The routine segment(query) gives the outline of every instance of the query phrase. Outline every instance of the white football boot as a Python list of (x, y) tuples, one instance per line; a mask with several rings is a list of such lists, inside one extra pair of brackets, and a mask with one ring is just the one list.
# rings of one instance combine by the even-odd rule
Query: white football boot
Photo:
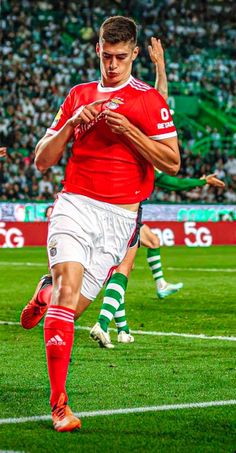
[(97, 322), (90, 331), (90, 336), (93, 340), (98, 342), (99, 346), (102, 348), (112, 349), (115, 347), (114, 346), (111, 341), (109, 333), (104, 331), (101, 327), (99, 323)]
[(132, 343), (134, 342), (134, 338), (131, 334), (124, 331), (120, 331), (118, 335), (117, 339), (118, 337), (118, 342), (121, 343)]
[(158, 298), (162, 299), (171, 295), (177, 292), (183, 287), (183, 283), (182, 282), (175, 284), (165, 282), (163, 286), (161, 288), (157, 288), (157, 294)]

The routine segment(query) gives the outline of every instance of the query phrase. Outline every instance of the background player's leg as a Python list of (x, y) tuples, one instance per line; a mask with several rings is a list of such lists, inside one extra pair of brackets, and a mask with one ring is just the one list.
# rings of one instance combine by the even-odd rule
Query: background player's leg
[(155, 235), (147, 225), (142, 225), (140, 232), (140, 237), (141, 245), (148, 247), (147, 254), (147, 259), (149, 267), (152, 273), (153, 278), (155, 281), (157, 294), (159, 298), (164, 298), (179, 291), (183, 287), (183, 283), (174, 284), (166, 282), (163, 275), (161, 259), (160, 246), (160, 242), (159, 238)]
[[(115, 315), (118, 311), (118, 335), (120, 334), (121, 330), (132, 339), (123, 342), (132, 342), (134, 338), (130, 336), (124, 308), (124, 298), (127, 287), (128, 278), (132, 269), (138, 246), (137, 244), (128, 250), (125, 257), (119, 266), (117, 267), (115, 272), (109, 280), (105, 290), (102, 306), (99, 314), (98, 321), (92, 329), (90, 334), (93, 339), (98, 340), (100, 346), (103, 347), (112, 348), (110, 338), (108, 332), (108, 326)], [(120, 320), (121, 314), (122, 316), (122, 320)], [(122, 324), (122, 329), (120, 323)]]
[(79, 299), (76, 310), (75, 316), (75, 320), (78, 320), (79, 318), (89, 306), (92, 302), (92, 301), (87, 298), (81, 294), (80, 293)]
[(99, 314), (98, 321), (102, 329), (107, 332), (110, 321), (112, 320), (116, 312), (119, 308), (124, 297), (125, 292), (127, 287), (128, 279), (125, 274), (119, 272), (115, 272), (109, 280), (106, 287), (102, 305), (101, 309)]

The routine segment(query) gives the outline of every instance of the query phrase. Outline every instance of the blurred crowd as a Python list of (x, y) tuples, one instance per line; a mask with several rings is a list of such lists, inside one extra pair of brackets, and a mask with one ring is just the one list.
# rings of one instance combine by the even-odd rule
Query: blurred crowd
[[(33, 1), (27, 0), (1, 0), (2, 26), (2, 86), (0, 100), (2, 122), (0, 126), (1, 144), (8, 147), (8, 158), (0, 161), (0, 199), (5, 200), (26, 199), (47, 200), (53, 198), (56, 191), (60, 188), (66, 157), (63, 158), (59, 165), (48, 171), (42, 178), (33, 165), (33, 151), (36, 143), (45, 133), (70, 87), (78, 83), (97, 79), (99, 75), (98, 61), (95, 52), (95, 45), (100, 24), (108, 15), (123, 14), (133, 16), (140, 25), (139, 42), (141, 49), (140, 57), (135, 67), (135, 76), (153, 83), (154, 73), (147, 52), (147, 46), (152, 35), (160, 37), (165, 48), (166, 63), (169, 82), (183, 82), (187, 94), (197, 86), (206, 88), (224, 110), (229, 113), (235, 108), (235, 60), (232, 53), (236, 43), (236, 32), (234, 26), (233, 1), (217, 2), (179, 2), (175, 0), (131, 0), (127, 3), (123, 0), (107, 1), (83, 0), (79, 2), (62, 0)], [(169, 201), (194, 200), (236, 202), (235, 190), (236, 186), (236, 159), (228, 157), (224, 150), (218, 148), (217, 141), (211, 152), (204, 156), (192, 156), (187, 145), (182, 148), (182, 167), (180, 176), (200, 176), (214, 172), (228, 184), (225, 192), (207, 187), (187, 194), (167, 194), (161, 191), (155, 191), (153, 197), (158, 200)], [(187, 128), (181, 128), (179, 132), (180, 142), (190, 144), (193, 138)], [(217, 130), (211, 134), (218, 134)]]

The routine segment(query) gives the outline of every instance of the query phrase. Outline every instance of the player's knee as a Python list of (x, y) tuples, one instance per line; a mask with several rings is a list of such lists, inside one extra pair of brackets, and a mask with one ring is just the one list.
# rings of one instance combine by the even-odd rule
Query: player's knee
[(154, 234), (150, 242), (149, 248), (153, 249), (161, 247), (160, 246), (160, 242), (159, 238), (155, 235)]
[(129, 265), (126, 264), (128, 263), (124, 263), (122, 262), (116, 269), (116, 273), (120, 273), (126, 276), (127, 277), (129, 276), (130, 270), (131, 270)]
[(158, 236), (156, 236), (154, 242), (154, 247), (152, 248), (159, 248), (160, 246), (160, 240)]

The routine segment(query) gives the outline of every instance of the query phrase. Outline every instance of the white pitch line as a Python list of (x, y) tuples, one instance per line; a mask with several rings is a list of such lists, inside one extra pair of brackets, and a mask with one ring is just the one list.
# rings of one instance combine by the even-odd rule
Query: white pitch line
[[(81, 418), (101, 416), (121, 415), (137, 413), (155, 412), (164, 411), (178, 410), (185, 409), (193, 409), (213, 407), (219, 407), (223, 406), (236, 405), (236, 400), (224, 400), (220, 401), (215, 401), (194, 403), (180, 404), (167, 405), (151, 406), (141, 407), (127, 408), (113, 409), (83, 412), (75, 413), (76, 416)], [(23, 417), (15, 418), (10, 418), (0, 419), (0, 424), (17, 424), (29, 422), (44, 421), (52, 420), (50, 415), (44, 415), (42, 416)]]
[(0, 266), (17, 266), (38, 267), (42, 267), (47, 268), (47, 265), (42, 263), (34, 262), (18, 262), (0, 261)]
[[(189, 334), (181, 333), (169, 332), (141, 331), (135, 331), (131, 330), (131, 333), (135, 334), (144, 335), (163, 336), (171, 336), (189, 338), (197, 339), (212, 340), (234, 341), (236, 341), (236, 337), (230, 336), (208, 336), (204, 334)], [(112, 330), (116, 331), (116, 328)]]
[(231, 273), (236, 272), (236, 268), (230, 269), (232, 268), (195, 268), (189, 267), (185, 268), (179, 267), (167, 267), (168, 270), (183, 271), (191, 271), (208, 272), (219, 272), (223, 273), (226, 272)]
[(10, 450), (0, 450), (0, 453), (26, 453), (24, 451), (20, 451)]
[[(168, 267), (165, 269), (169, 270), (178, 271), (189, 271), (206, 272), (236, 273), (236, 268), (202, 268), (182, 267)], [(0, 261), (0, 266), (17, 266), (38, 267), (42, 267), (46, 268), (47, 267), (44, 263), (32, 262), (18, 262)], [(135, 266), (136, 269), (141, 270), (145, 269), (148, 266), (137, 266), (139, 265)]]
[[(161, 336), (171, 336), (189, 338), (197, 339), (216, 340), (232, 341), (236, 341), (236, 337), (230, 336), (208, 336), (204, 334), (187, 334), (183, 333), (167, 332), (146, 331), (137, 330), (133, 330), (129, 329), (132, 334), (140, 335)], [(85, 330), (89, 331), (92, 329), (89, 327), (75, 325), (75, 329), (81, 330)], [(117, 332), (117, 329), (113, 328), (109, 328), (109, 331)]]
[[(174, 337), (179, 337), (196, 339), (211, 340), (233, 341), (236, 341), (236, 337), (232, 336), (208, 336), (204, 334), (189, 334), (183, 333), (169, 332), (147, 331), (135, 330), (131, 330), (131, 333), (137, 335), (163, 336)], [(1, 319), (0, 324), (1, 325), (12, 325), (21, 326), (20, 322), (2, 321)], [(75, 330), (81, 330), (90, 331), (91, 327), (75, 325)], [(117, 329), (113, 328), (109, 328), (109, 331), (117, 332)], [(40, 327), (43, 327), (43, 324), (39, 324)]]
[[(234, 273), (236, 272), (236, 268), (201, 268), (183, 267), (166, 267), (166, 270), (179, 271), (190, 271), (205, 272), (209, 272)], [(143, 270), (147, 268), (147, 266), (143, 266), (135, 265), (134, 270), (136, 269), (139, 270)]]

